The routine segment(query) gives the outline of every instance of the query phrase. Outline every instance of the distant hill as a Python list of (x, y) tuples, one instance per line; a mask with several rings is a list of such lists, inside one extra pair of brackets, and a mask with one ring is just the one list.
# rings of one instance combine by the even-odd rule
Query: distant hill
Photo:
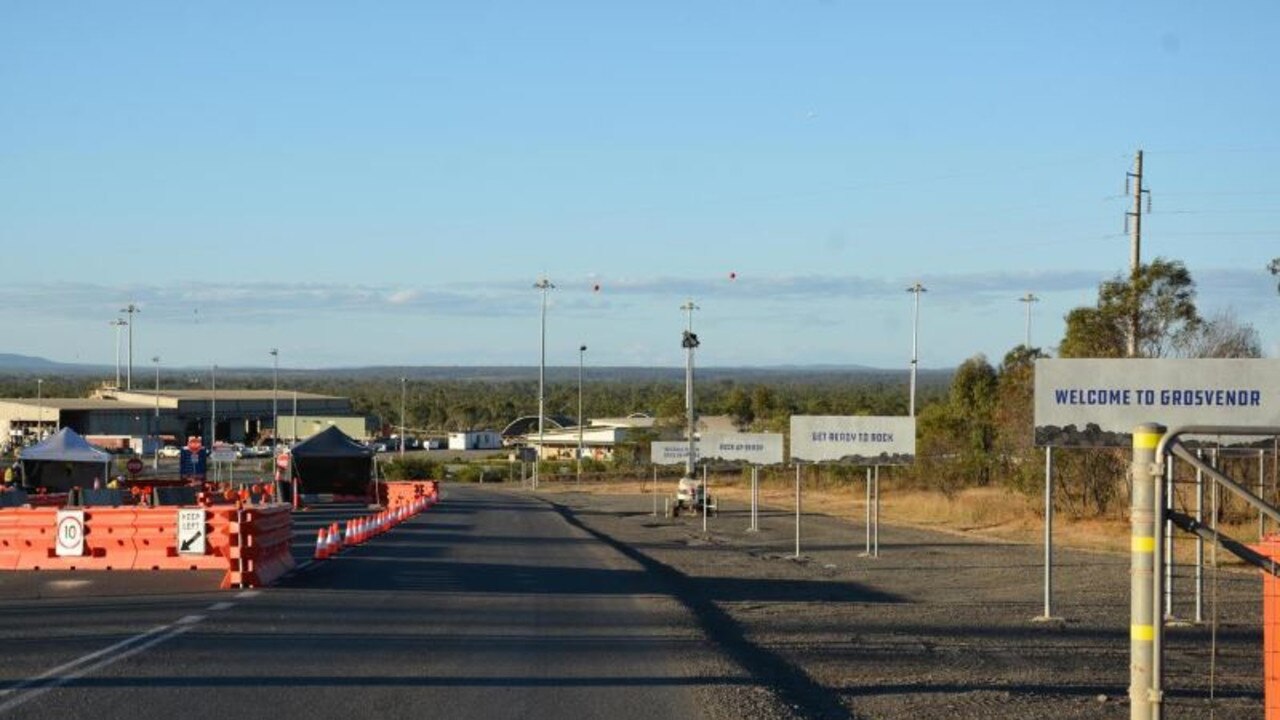
[[(539, 369), (534, 366), (367, 366), (363, 367), (312, 369), (280, 369), (280, 378), (371, 380), (405, 378), (418, 381), (506, 382), (537, 379)], [(857, 365), (782, 365), (762, 367), (706, 367), (697, 369), (698, 382), (815, 382), (842, 381), (866, 383), (906, 382), (908, 368), (883, 369)], [(102, 365), (61, 363), (38, 357), (0, 353), (0, 374), (27, 374), (38, 373), (77, 376), (111, 373), (113, 368)], [(683, 382), (684, 367), (587, 367), (584, 374), (588, 381)], [(219, 378), (259, 378), (271, 375), (271, 367), (218, 367)], [(576, 381), (578, 366), (547, 366), (545, 375), (550, 382)], [(923, 383), (948, 382), (954, 369), (922, 369), (918, 373)], [(185, 368), (165, 368), (165, 375), (187, 372)]]
[(0, 353), (0, 370), (11, 371), (35, 371), (59, 369), (65, 369), (72, 367), (64, 364), (37, 357), (5, 353)]

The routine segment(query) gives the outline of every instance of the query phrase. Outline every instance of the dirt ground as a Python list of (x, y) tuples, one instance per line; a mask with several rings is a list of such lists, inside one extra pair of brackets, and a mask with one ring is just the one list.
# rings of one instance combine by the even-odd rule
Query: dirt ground
[[(1059, 550), (1055, 556), (1053, 614), (1061, 620), (1032, 622), (1043, 613), (1043, 548), (1038, 544), (995, 539), (971, 532), (933, 530), (881, 521), (879, 558), (864, 557), (866, 529), (862, 521), (804, 511), (801, 522), (801, 555), (795, 558), (794, 501), (778, 492), (767, 494), (758, 532), (748, 532), (749, 509), (733, 492), (722, 492), (720, 513), (710, 518), (706, 534), (699, 516), (654, 517), (652, 495), (638, 493), (638, 484), (607, 486), (545, 485), (539, 490), (569, 518), (626, 551), (638, 553), (677, 579), (692, 606), (702, 603), (707, 636), (756, 673), (774, 675), (783, 698), (801, 717), (910, 718), (1128, 718), (1129, 602), (1128, 555), (1085, 550)], [(1262, 713), (1261, 582), (1257, 572), (1230, 568), (1205, 570), (1204, 624), (1179, 623), (1167, 631), (1165, 686), (1169, 718), (1257, 718)], [(1175, 585), (1175, 618), (1193, 618), (1192, 580), (1182, 576)]]

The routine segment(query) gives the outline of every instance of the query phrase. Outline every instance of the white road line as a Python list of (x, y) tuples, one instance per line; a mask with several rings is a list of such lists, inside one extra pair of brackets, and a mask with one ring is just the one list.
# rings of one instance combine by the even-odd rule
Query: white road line
[(118, 654), (109, 656), (93, 664), (55, 678), (51, 678), (50, 682), (22, 693), (0, 704), (0, 714), (24, 704), (48, 692), (83, 676), (133, 656), (152, 647), (189, 631), (203, 618), (199, 616), (189, 616), (183, 619), (187, 623), (175, 626), (167, 626), (167, 631), (143, 643)]
[(246, 590), (239, 593), (235, 596), (238, 599), (248, 599), (256, 597), (261, 593), (256, 590)]
[(227, 610), (233, 608), (235, 604), (231, 602), (219, 602), (209, 606), (208, 610), (213, 612), (217, 612)]
[(154, 628), (138, 635), (131, 637), (112, 645), (58, 666), (14, 686), (0, 691), (0, 697), (22, 690), (50, 677), (79, 665), (90, 661), (172, 628), (172, 624)]

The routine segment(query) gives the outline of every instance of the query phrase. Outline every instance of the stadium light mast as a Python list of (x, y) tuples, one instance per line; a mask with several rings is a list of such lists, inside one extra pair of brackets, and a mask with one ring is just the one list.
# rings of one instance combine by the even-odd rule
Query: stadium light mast
[(160, 423), (160, 408), (159, 404), (160, 388), (160, 364), (161, 358), (158, 356), (153, 356), (152, 361), (155, 367), (154, 427), (153, 432), (154, 451), (153, 456), (153, 470), (158, 470), (159, 463), (160, 445), (159, 433)]
[(128, 350), (127, 361), (126, 390), (132, 390), (132, 372), (133, 358), (132, 354), (133, 346), (132, 336), (135, 322), (133, 316), (137, 313), (141, 312), (141, 308), (133, 303), (129, 303), (126, 307), (121, 309), (120, 312), (129, 314), (128, 327)]
[(1027, 294), (1017, 299), (1026, 305), (1025, 336), (1024, 346), (1029, 350), (1031, 347), (1031, 312), (1033, 303), (1040, 301), (1040, 298), (1029, 292)]
[(535, 491), (538, 487), (539, 479), (540, 459), (544, 449), (545, 433), (545, 365), (547, 292), (556, 286), (544, 275), (533, 287), (541, 291), (541, 344), (539, 374), (538, 423), (539, 444), (534, 462), (532, 486)]
[(576, 473), (577, 473), (577, 484), (581, 483), (582, 470), (583, 440), (583, 370), (585, 353), (588, 347), (584, 344), (579, 347), (578, 399), (578, 439)]
[(400, 425), (399, 446), (399, 458), (403, 463), (405, 451), (406, 411), (407, 377), (400, 377), (402, 389), (401, 396), (400, 417), (401, 421)]
[(920, 295), (928, 290), (920, 282), (916, 282), (905, 290), (914, 294), (914, 307), (912, 331), (912, 352), (910, 364), (910, 384), (909, 417), (915, 417), (918, 356), (918, 334)]
[(107, 324), (116, 328), (115, 337), (115, 386), (118, 391), (121, 385), (121, 347), (120, 343), (121, 337), (121, 328), (130, 324), (122, 318), (117, 318)]
[(701, 308), (690, 299), (679, 308), (687, 313), (687, 327), (683, 334), (682, 345), (686, 352), (686, 411), (688, 454), (686, 462), (686, 478), (692, 481), (695, 477), (696, 464), (695, 451), (696, 447), (695, 432), (694, 371), (694, 351), (700, 344), (697, 336), (693, 332), (693, 312)]
[(272, 457), (275, 458), (277, 453), (279, 429), (278, 418), (278, 362), (279, 352), (278, 348), (273, 348), (268, 352), (273, 358), (273, 388), (272, 401), (273, 415), (272, 438)]

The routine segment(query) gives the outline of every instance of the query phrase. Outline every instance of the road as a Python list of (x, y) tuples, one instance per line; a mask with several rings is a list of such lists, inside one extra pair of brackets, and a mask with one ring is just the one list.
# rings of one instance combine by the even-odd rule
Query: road
[[(362, 718), (366, 717), (535, 718), (743, 717), (777, 714), (767, 693), (704, 636), (697, 618), (664, 584), (666, 580), (567, 520), (549, 504), (537, 498), (476, 487), (448, 487), (443, 503), (384, 535), (328, 561), (307, 566), (279, 586), (259, 591), (215, 592), (216, 576), (204, 573), (7, 573), (0, 577), (0, 717), (67, 719), (85, 717), (182, 718)], [(355, 514), (355, 507), (301, 513), (297, 523), (298, 555), (305, 555), (319, 525)]]

